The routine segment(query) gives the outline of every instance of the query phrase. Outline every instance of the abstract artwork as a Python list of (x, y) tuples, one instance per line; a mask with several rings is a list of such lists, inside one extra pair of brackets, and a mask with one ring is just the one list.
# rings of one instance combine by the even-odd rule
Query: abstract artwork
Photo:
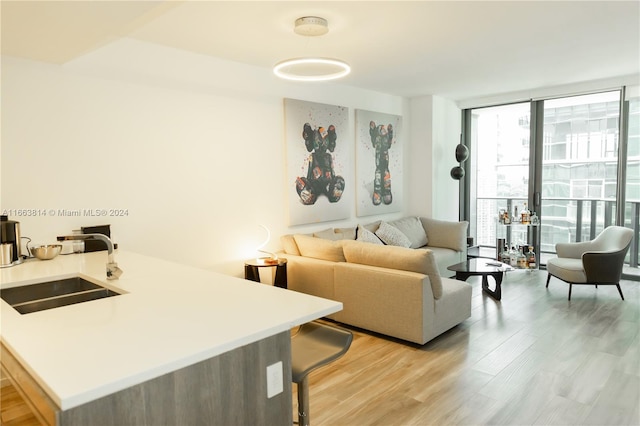
[(287, 182), (286, 191), (289, 204), (289, 226), (344, 219), (349, 217), (353, 190), (352, 165), (352, 154), (353, 146), (348, 135), (348, 108), (291, 99), (284, 99), (285, 119), (285, 136), (287, 151)]
[(403, 151), (400, 137), (402, 129), (402, 117), (400, 116), (363, 110), (356, 110), (356, 186), (357, 201), (356, 210), (357, 216), (364, 216), (402, 211), (403, 198)]

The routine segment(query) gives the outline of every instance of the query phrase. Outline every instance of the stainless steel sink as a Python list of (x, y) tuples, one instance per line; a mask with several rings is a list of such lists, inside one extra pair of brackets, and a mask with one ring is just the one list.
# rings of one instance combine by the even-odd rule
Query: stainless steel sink
[(109, 297), (116, 296), (120, 294), (114, 291), (79, 277), (68, 278), (28, 285), (4, 289), (0, 289), (0, 297), (20, 313), (25, 314), (89, 301)]

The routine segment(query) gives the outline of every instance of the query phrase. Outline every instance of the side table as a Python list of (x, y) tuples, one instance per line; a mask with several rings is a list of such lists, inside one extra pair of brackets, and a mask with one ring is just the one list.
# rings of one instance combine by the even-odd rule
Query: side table
[(250, 259), (245, 262), (245, 279), (260, 282), (259, 268), (276, 268), (275, 277), (273, 284), (274, 286), (287, 289), (287, 272), (286, 268), (287, 260), (284, 258), (278, 258), (276, 262), (272, 263), (268, 262), (263, 259)]

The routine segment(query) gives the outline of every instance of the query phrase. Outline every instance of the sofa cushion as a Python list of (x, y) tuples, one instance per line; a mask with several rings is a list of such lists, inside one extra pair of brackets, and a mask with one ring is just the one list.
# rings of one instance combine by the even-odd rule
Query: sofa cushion
[(372, 232), (358, 224), (356, 241), (371, 243), (379, 245), (383, 245), (383, 242)]
[(363, 227), (373, 233), (375, 233), (379, 227), (381, 223), (381, 221), (379, 220), (374, 222), (362, 225), (362, 227)]
[(301, 255), (318, 259), (331, 261), (344, 262), (345, 260), (342, 247), (343, 241), (350, 241), (348, 240), (343, 240), (335, 241), (318, 238), (300, 234), (295, 234), (294, 238)]
[(330, 228), (320, 231), (313, 232), (313, 237), (331, 240), (339, 240), (341, 236), (340, 234), (336, 234), (333, 228)]
[(299, 256), (301, 254), (294, 238), (294, 235), (290, 234), (287, 234), (280, 237), (280, 240), (284, 251), (288, 254), (295, 255)]
[(340, 239), (346, 239), (355, 240), (356, 238), (356, 227), (350, 227), (346, 228), (335, 228), (334, 231), (336, 234), (340, 235)]
[(457, 222), (432, 219), (433, 218), (419, 217), (427, 235), (429, 245), (437, 247), (448, 248), (461, 252), (466, 250), (466, 234), (468, 226), (468, 222), (464, 221)]
[(385, 244), (390, 245), (403, 247), (408, 248), (412, 245), (411, 240), (401, 231), (397, 228), (388, 224), (389, 223), (382, 221), (378, 229), (375, 233)]
[(395, 246), (374, 245), (357, 241), (344, 240), (343, 245), (343, 250), (344, 256), (347, 262), (360, 264), (421, 273), (429, 276), (433, 294), (436, 299), (440, 298), (442, 294), (442, 282), (435, 259), (431, 250), (427, 249), (413, 249)]
[(405, 235), (406, 235), (411, 242), (411, 248), (419, 248), (427, 245), (428, 241), (426, 233), (421, 221), (418, 217), (407, 217), (388, 222), (392, 226), (400, 230)]

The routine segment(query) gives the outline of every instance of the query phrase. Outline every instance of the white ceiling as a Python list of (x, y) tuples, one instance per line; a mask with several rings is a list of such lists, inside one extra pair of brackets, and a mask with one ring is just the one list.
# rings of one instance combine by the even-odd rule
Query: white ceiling
[[(409, 97), (433, 94), (456, 100), (640, 74), (640, 1), (359, 1), (66, 1), (2, 1), (2, 54), (61, 64), (100, 48), (122, 36), (270, 69), (276, 63), (286, 58), (313, 55), (339, 58), (351, 64), (353, 72), (340, 83), (396, 95)], [(330, 32), (325, 36), (310, 38), (293, 34), (293, 22), (300, 16), (321, 16), (329, 21)]]

